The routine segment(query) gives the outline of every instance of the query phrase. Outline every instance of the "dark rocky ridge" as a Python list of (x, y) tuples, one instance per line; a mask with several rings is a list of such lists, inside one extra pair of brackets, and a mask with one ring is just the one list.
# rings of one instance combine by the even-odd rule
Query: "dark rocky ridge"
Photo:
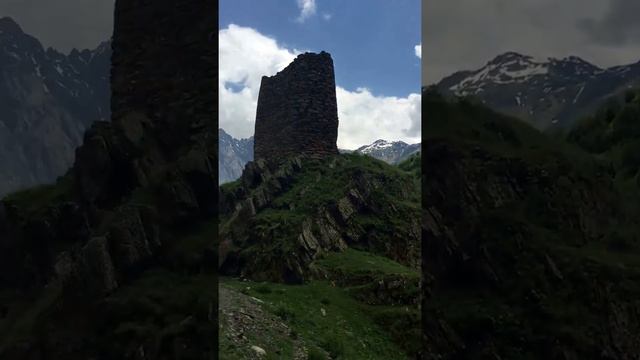
[(292, 155), (305, 155), (314, 157), (339, 154), (336, 144), (338, 127), (338, 121), (334, 71), (332, 57), (324, 51), (318, 54), (310, 53), (301, 54), (283, 70), (274, 76), (262, 78), (258, 101), (255, 130), (255, 159), (263, 158), (269, 161), (278, 162)]

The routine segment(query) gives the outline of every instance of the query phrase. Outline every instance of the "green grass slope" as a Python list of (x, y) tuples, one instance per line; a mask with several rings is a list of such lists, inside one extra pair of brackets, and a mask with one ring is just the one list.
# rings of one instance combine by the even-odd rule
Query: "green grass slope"
[(573, 142), (543, 134), (521, 122), (467, 101), (448, 101), (428, 89), (423, 95), (424, 112), (427, 117), (425, 132), (429, 137), (424, 141), (425, 173), (423, 192), (426, 216), (423, 252), (426, 297), (423, 304), (424, 336), (423, 341), (427, 355), (450, 359), (498, 358), (509, 359), (532, 359), (549, 358), (572, 359), (632, 359), (640, 350), (639, 304), (636, 300), (640, 294), (640, 252), (634, 218), (638, 215), (628, 204), (637, 194), (620, 187), (610, 166), (609, 156), (595, 156)]
[[(292, 329), (296, 339), (275, 337), (269, 334), (256, 335), (251, 338), (271, 355), (279, 347), (294, 352), (296, 342), (303, 341), (308, 350), (308, 358), (359, 359), (410, 359), (420, 351), (419, 283), (420, 155), (414, 156), (396, 167), (360, 154), (344, 154), (324, 159), (302, 159), (298, 169), (284, 175), (278, 170), (260, 169), (258, 185), (246, 186), (254, 179), (248, 174), (238, 181), (221, 186), (222, 204), (232, 199), (235, 204), (253, 203), (252, 211), (240, 214), (236, 206), (222, 206), (220, 241), (233, 249), (221, 263), (223, 273), (229, 277), (221, 284), (263, 301), (262, 309), (279, 317)], [(230, 330), (222, 327), (221, 337), (227, 357), (233, 360), (247, 348), (233, 342)], [(290, 282), (287, 276), (292, 263), (302, 268), (302, 276)]]

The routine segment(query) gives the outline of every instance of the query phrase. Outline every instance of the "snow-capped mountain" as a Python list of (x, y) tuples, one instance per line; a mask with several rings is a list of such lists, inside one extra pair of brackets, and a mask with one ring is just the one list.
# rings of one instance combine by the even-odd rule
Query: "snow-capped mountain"
[(373, 144), (363, 146), (355, 150), (355, 152), (365, 154), (384, 161), (390, 164), (396, 164), (401, 162), (421, 150), (421, 144), (410, 144), (400, 141), (395, 141), (391, 142), (381, 139), (371, 143)]
[(513, 52), (508, 52), (498, 56), (479, 69), (468, 71), (461, 71), (443, 79), (437, 84), (437, 88), (445, 94), (474, 97), (496, 110), (520, 117), (540, 129), (544, 129), (554, 126), (569, 126), (578, 118), (590, 112), (604, 100), (625, 90), (640, 85), (640, 62), (628, 65), (602, 69), (578, 57), (573, 56), (561, 59), (550, 58), (542, 60)]
[(81, 142), (85, 130), (96, 120), (108, 120), (110, 116), (110, 89), (109, 80), (111, 47), (109, 42), (104, 42), (94, 50), (72, 51), (66, 55), (50, 48), (45, 50), (37, 39), (23, 32), (18, 24), (9, 17), (0, 18), (0, 144), (2, 148), (0, 154), (0, 197), (9, 192), (39, 184), (53, 182), (58, 176), (63, 175), (72, 163), (75, 149)]
[(253, 137), (246, 139), (235, 139), (220, 128), (219, 131), (219, 162), (218, 166), (219, 172), (219, 184), (221, 184), (235, 180), (241, 175), (246, 163), (253, 160)]

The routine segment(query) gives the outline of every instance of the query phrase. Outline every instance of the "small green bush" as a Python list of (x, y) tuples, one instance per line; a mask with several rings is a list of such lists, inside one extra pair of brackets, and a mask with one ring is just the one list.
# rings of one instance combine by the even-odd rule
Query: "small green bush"
[(321, 345), (323, 349), (327, 351), (332, 359), (336, 359), (339, 358), (345, 354), (345, 346), (344, 341), (335, 334), (332, 334), (325, 338)]
[(279, 317), (286, 321), (295, 318), (295, 314), (288, 309), (283, 305), (279, 305), (276, 309), (274, 313)]
[(256, 292), (260, 293), (261, 294), (268, 294), (272, 292), (271, 288), (269, 286), (265, 285), (260, 285), (255, 288)]
[(326, 360), (327, 358), (325, 354), (320, 350), (316, 348), (309, 349), (307, 360)]

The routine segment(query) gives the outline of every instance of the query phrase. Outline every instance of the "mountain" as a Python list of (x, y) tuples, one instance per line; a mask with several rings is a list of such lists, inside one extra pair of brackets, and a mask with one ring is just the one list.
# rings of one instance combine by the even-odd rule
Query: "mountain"
[(219, 130), (218, 143), (219, 148), (218, 169), (219, 173), (218, 178), (220, 184), (236, 180), (240, 177), (244, 168), (246, 163), (253, 160), (253, 137), (245, 139), (235, 139), (220, 128)]
[[(219, 184), (223, 184), (238, 179), (241, 175), (245, 165), (249, 162), (253, 160), (253, 137), (245, 139), (236, 139), (227, 133), (223, 129), (219, 129), (219, 161), (218, 165), (219, 173)], [(400, 141), (390, 142), (382, 139), (376, 141), (372, 144), (363, 146), (355, 150), (340, 149), (340, 153), (358, 153), (368, 155), (391, 164), (398, 164), (407, 159), (412, 155), (420, 151), (422, 144), (410, 144)]]
[(412, 155), (420, 151), (421, 147), (421, 143), (411, 145), (401, 141), (390, 142), (385, 140), (380, 139), (372, 143), (373, 144), (363, 146), (355, 150), (355, 152), (371, 156), (380, 160), (382, 160), (390, 164), (397, 164), (405, 160)]
[(508, 52), (494, 58), (481, 68), (474, 70), (457, 72), (443, 79), (436, 85), (439, 91), (445, 95), (468, 96), (476, 98), (485, 105), (504, 113), (519, 117), (539, 129), (546, 129), (552, 127), (569, 127), (579, 118), (595, 111), (598, 105), (608, 98), (640, 84), (640, 62), (628, 65), (602, 69), (578, 57), (573, 56), (561, 59), (549, 58), (545, 60), (537, 60), (532, 57), (513, 52)]
[[(637, 180), (637, 148), (638, 120), (640, 96), (628, 96), (625, 104), (599, 110), (584, 120), (565, 138), (545, 134), (521, 120), (464, 99), (452, 100), (431, 88), (423, 91), (422, 107), (431, 114), (425, 128), (423, 167), (433, 174), (423, 178), (424, 219), (423, 223), (423, 327), (426, 358), (457, 359), (483, 358), (502, 359), (633, 359), (640, 351), (638, 314), (640, 307), (636, 300), (640, 295), (640, 243), (637, 237), (640, 191)], [(632, 156), (625, 161), (625, 153)]]
[(104, 42), (95, 49), (79, 51), (75, 49), (66, 55), (49, 48), (45, 50), (37, 39), (23, 32), (19, 25), (9, 17), (0, 18), (0, 143), (2, 147), (0, 154), (0, 197), (12, 191), (44, 183), (52, 182), (68, 170), (73, 161), (75, 148), (81, 143), (84, 132), (94, 121), (110, 119), (110, 100), (109, 79), (111, 48), (110, 42)]

